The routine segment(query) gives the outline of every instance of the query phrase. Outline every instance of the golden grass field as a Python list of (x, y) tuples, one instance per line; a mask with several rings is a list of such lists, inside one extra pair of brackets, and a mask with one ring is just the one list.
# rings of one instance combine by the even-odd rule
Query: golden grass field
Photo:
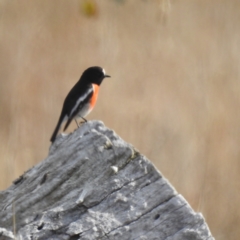
[[(112, 78), (104, 80), (97, 105), (88, 118), (101, 120), (109, 127), (115, 130), (122, 138), (131, 143), (142, 153), (146, 155), (172, 184), (179, 193), (183, 195), (195, 210), (203, 213), (213, 235), (218, 240), (240, 240), (240, 2), (236, 0), (179, 0), (124, 0), (86, 1), (74, 0), (70, 1), (60, 0), (23, 0), (19, 1), (0, 0), (0, 161), (0, 189), (5, 189), (20, 175), (47, 156), (50, 144), (49, 140), (59, 116), (64, 98), (86, 68), (95, 65), (101, 65)], [(73, 131), (76, 127), (74, 121), (68, 131)]]

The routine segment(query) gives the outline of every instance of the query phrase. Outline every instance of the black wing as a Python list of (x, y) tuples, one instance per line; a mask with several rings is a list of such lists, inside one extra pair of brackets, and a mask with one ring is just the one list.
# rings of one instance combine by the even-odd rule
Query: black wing
[(71, 122), (78, 114), (85, 105), (86, 104), (88, 103), (91, 98), (93, 94), (93, 89), (92, 85), (89, 85), (85, 90), (83, 94), (79, 94), (81, 95), (76, 99), (75, 97), (74, 101), (72, 98), (71, 101), (66, 101), (66, 107), (67, 109), (71, 109), (72, 110), (68, 112), (68, 119), (66, 125), (65, 123), (64, 131), (65, 131)]

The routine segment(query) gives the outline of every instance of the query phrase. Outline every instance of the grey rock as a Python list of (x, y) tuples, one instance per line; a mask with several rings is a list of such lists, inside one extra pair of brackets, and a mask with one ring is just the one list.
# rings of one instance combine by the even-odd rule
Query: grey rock
[(85, 123), (73, 133), (65, 136), (60, 135), (50, 149), (48, 157), (37, 165), (30, 169), (14, 182), (7, 190), (0, 192), (0, 239), (14, 239), (14, 234), (18, 240), (29, 240), (64, 239), (69, 240), (80, 239), (84, 240), (97, 239), (142, 239), (191, 240), (214, 239), (202, 215), (193, 211), (185, 199), (180, 195), (176, 191), (154, 166), (131, 145), (125, 142), (111, 130), (105, 127), (103, 123), (98, 121), (90, 121)]

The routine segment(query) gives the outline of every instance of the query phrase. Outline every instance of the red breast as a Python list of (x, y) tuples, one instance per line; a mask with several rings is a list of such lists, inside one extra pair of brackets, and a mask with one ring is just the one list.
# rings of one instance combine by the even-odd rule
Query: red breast
[(99, 85), (95, 84), (92, 84), (93, 90), (93, 94), (90, 101), (90, 107), (92, 110), (95, 105), (97, 100), (99, 89)]

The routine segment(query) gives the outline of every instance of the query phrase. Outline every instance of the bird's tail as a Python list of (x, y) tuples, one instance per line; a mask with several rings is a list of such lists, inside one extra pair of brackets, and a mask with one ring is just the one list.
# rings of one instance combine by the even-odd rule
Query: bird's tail
[(61, 126), (63, 122), (63, 118), (62, 115), (59, 119), (58, 123), (54, 131), (50, 140), (52, 143), (55, 141), (56, 137)]

